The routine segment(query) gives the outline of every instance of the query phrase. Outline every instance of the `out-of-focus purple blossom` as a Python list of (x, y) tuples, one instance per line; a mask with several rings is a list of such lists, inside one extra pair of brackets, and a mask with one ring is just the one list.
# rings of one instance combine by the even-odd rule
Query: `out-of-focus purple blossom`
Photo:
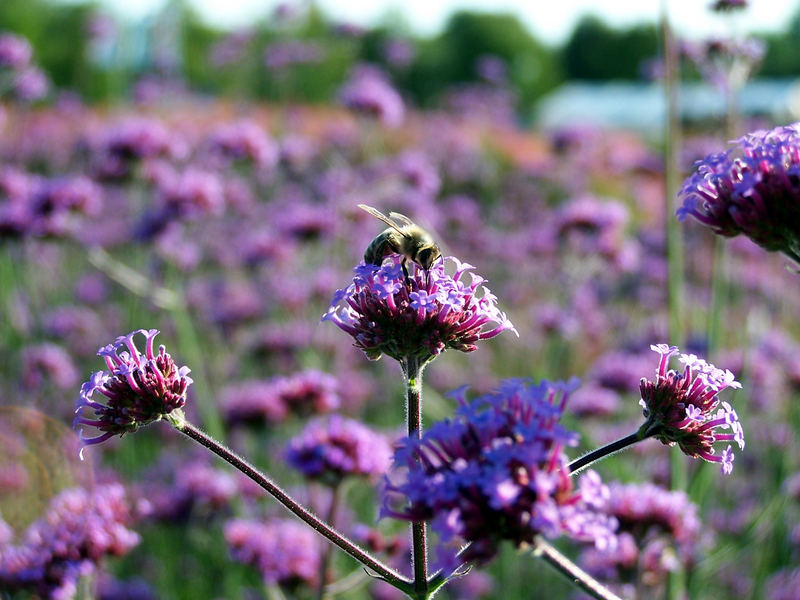
[(60, 389), (68, 389), (77, 384), (79, 375), (69, 354), (61, 347), (52, 343), (43, 343), (23, 348), (21, 355), (21, 377), (23, 384), (30, 389), (41, 388), (47, 380)]
[(19, 545), (5, 544), (0, 547), (0, 588), (7, 590), (26, 590), (43, 597), (59, 600), (72, 598), (76, 594), (78, 581), (81, 577), (93, 574), (104, 556), (123, 556), (140, 541), (138, 534), (128, 528), (133, 519), (125, 497), (125, 489), (119, 484), (97, 485), (91, 492), (80, 488), (67, 489), (58, 494), (51, 502), (46, 514), (31, 525), (24, 534)]
[(695, 564), (701, 533), (701, 524), (698, 514), (698, 508), (683, 491), (670, 491), (650, 483), (636, 484), (611, 483), (609, 487), (609, 498), (604, 508), (607, 514), (618, 522), (619, 547), (613, 552), (592, 548), (582, 553), (581, 562), (591, 573), (608, 580), (630, 583), (629, 577), (637, 577), (642, 582), (654, 586), (663, 581), (667, 573), (677, 570), (681, 566), (688, 569)]
[(413, 43), (409, 40), (398, 38), (394, 38), (386, 41), (382, 48), (382, 55), (387, 64), (396, 68), (404, 68), (410, 65), (415, 57), (416, 51)]
[(628, 351), (613, 351), (600, 356), (592, 366), (589, 374), (591, 379), (603, 387), (622, 393), (638, 391), (641, 379), (641, 373), (650, 369), (652, 362), (652, 355), (648, 353)]
[(296, 174), (305, 172), (319, 153), (319, 145), (310, 138), (295, 134), (289, 134), (281, 139), (279, 143), (279, 154), (280, 164), (290, 172)]
[(175, 486), (177, 493), (190, 499), (192, 503), (199, 503), (207, 506), (214, 510), (219, 510), (225, 507), (238, 492), (239, 488), (236, 476), (228, 470), (217, 469), (201, 462), (196, 462), (183, 465), (176, 470), (175, 477)]
[[(178, 367), (162, 345), (156, 353), (154, 349), (154, 338), (160, 332), (154, 330), (138, 330), (117, 338), (115, 342), (99, 349), (97, 354), (105, 359), (108, 370), (95, 372), (88, 381), (83, 384), (76, 406), (75, 426), (95, 427), (102, 433), (93, 438), (80, 437), (84, 444), (98, 444), (116, 435), (121, 436), (162, 418), (185, 404), (187, 390), (192, 381), (188, 374), (190, 370), (187, 366)], [(133, 341), (137, 333), (146, 337), (145, 352), (141, 354)], [(94, 418), (83, 417), (84, 410), (92, 411)]]
[(740, 40), (717, 38), (712, 38), (701, 42), (683, 42), (681, 46), (681, 53), (693, 62), (702, 76), (712, 85), (725, 92), (739, 89), (747, 80), (760, 63), (766, 53), (766, 46), (761, 40), (750, 38)]
[(280, 423), (290, 415), (305, 416), (330, 412), (340, 407), (337, 379), (333, 376), (316, 370), (308, 370), (289, 376), (280, 376), (264, 380), (250, 380), (228, 386), (222, 395), (221, 404), (226, 421), (232, 425), (240, 423), (261, 424)]
[(319, 545), (317, 534), (307, 526), (294, 520), (273, 519), (265, 523), (251, 520), (236, 519), (227, 522), (224, 528), (224, 535), (233, 559), (256, 568), (267, 584), (294, 588), (301, 585), (316, 586), (319, 578)]
[(364, 36), (367, 31), (363, 26), (350, 22), (338, 23), (334, 28), (334, 32), (338, 35), (349, 38), (359, 38)]
[(757, 131), (737, 139), (735, 147), (725, 152), (711, 154), (697, 164), (697, 171), (685, 181), (680, 193), (683, 203), (676, 213), (681, 221), (690, 215), (719, 234), (728, 238), (743, 234), (768, 251), (779, 251), (800, 262), (800, 122), (766, 131)]
[(32, 49), (30, 43), (25, 37), (9, 33), (0, 34), (0, 67), (3, 67), (14, 70), (19, 70), (23, 69), (29, 65), (32, 57)]
[[(431, 520), (431, 528), (439, 534), (438, 558), (448, 569), (467, 562), (486, 563), (494, 557), (502, 540), (509, 540), (516, 546), (533, 543), (538, 533), (551, 538), (563, 534), (581, 540), (594, 542), (599, 549), (614, 546), (615, 521), (599, 511), (608, 500), (608, 490), (592, 470), (580, 478), (576, 487), (569, 473), (564, 447), (577, 445), (577, 434), (564, 429), (559, 422), (568, 396), (577, 386), (577, 379), (568, 384), (544, 382), (534, 385), (524, 380), (506, 380), (497, 391), (467, 402), (465, 387), (453, 393), (460, 406), (454, 418), (437, 423), (420, 438), (404, 438), (395, 452), (395, 472), (386, 479), (386, 497), (382, 514), (413, 521)], [(455, 555), (466, 541), (470, 543), (459, 557)]]
[[(655, 380), (641, 379), (640, 390), (645, 423), (640, 427), (640, 435), (653, 437), (670, 446), (677, 444), (683, 453), (691, 457), (721, 464), (723, 473), (728, 474), (732, 471), (734, 457), (730, 443), (719, 456), (715, 452), (714, 443), (735, 441), (740, 449), (744, 449), (744, 433), (736, 413), (728, 402), (718, 399), (719, 392), (728, 387), (735, 389), (742, 387), (729, 370), (722, 370), (692, 354), (680, 354), (677, 347), (664, 344), (651, 345), (652, 350), (660, 355)], [(681, 363), (685, 365), (684, 370), (680, 372), (667, 368), (671, 356), (678, 355)]]
[(486, 82), (496, 85), (502, 85), (506, 83), (508, 78), (508, 67), (506, 61), (501, 57), (494, 55), (483, 55), (477, 58), (475, 67), (477, 75)]
[(391, 462), (391, 448), (386, 436), (376, 432), (360, 422), (336, 414), (310, 421), (303, 430), (289, 441), (285, 454), (287, 462), (306, 477), (324, 482), (328, 485), (335, 486), (348, 476), (376, 477), (387, 472)]
[(271, 71), (281, 71), (291, 66), (321, 63), (327, 55), (321, 43), (305, 40), (296, 40), (276, 41), (265, 49), (263, 56), (265, 66)]
[(234, 31), (212, 46), (210, 52), (209, 57), (211, 64), (217, 67), (224, 67), (238, 63), (243, 59), (249, 45), (253, 38), (254, 34), (253, 30), (248, 29)]
[(798, 591), (800, 588), (800, 568), (786, 568), (771, 575), (768, 579), (765, 585), (764, 600), (796, 600)]
[(579, 388), (570, 396), (570, 411), (579, 417), (596, 416), (604, 417), (613, 415), (618, 411), (620, 403), (620, 397), (615, 391), (595, 384), (589, 384)]
[(158, 120), (149, 118), (132, 118), (112, 126), (100, 133), (94, 151), (95, 171), (100, 178), (115, 179), (129, 177), (138, 160), (160, 158), (180, 158), (186, 154), (187, 148), (184, 140)]
[(584, 254), (599, 254), (610, 259), (617, 257), (623, 250), (623, 234), (629, 218), (628, 211), (624, 204), (613, 200), (601, 200), (591, 196), (581, 196), (565, 204), (558, 214), (554, 225), (559, 236)]
[[(472, 274), (469, 285), (461, 278), (474, 267), (453, 257), (448, 257), (434, 264), (427, 272), (409, 263), (409, 268), (413, 271), (407, 284), (401, 265), (403, 258), (399, 255), (389, 255), (381, 267), (361, 264), (354, 269), (355, 275), (352, 285), (337, 291), (323, 320), (328, 320), (353, 337), (355, 346), (363, 350), (369, 359), (377, 360), (383, 353), (399, 361), (415, 356), (426, 362), (448, 348), (469, 352), (476, 350), (478, 341), (491, 338), (506, 330), (516, 331), (506, 316), (496, 307), (496, 297), (484, 286), (482, 277)], [(452, 276), (445, 271), (445, 263), (453, 265), (455, 271)], [(496, 324), (487, 329), (490, 323)]]
[(109, 315), (104, 318), (94, 310), (86, 306), (70, 305), (61, 305), (48, 310), (42, 315), (43, 329), (46, 334), (65, 342), (71, 354), (83, 356), (93, 355), (96, 350), (96, 346), (92, 341), (107, 335)]
[(13, 82), (13, 91), (15, 95), (20, 101), (27, 102), (31, 102), (43, 98), (48, 92), (50, 85), (49, 79), (41, 69), (32, 66), (24, 69), (15, 76)]
[(444, 98), (444, 104), (447, 109), (461, 118), (467, 121), (505, 128), (513, 127), (517, 121), (515, 105), (516, 97), (509, 88), (486, 84), (478, 83), (474, 84), (462, 84), (454, 87), (448, 91)]
[(183, 218), (194, 218), (205, 215), (221, 215), (225, 208), (224, 186), (216, 173), (194, 167), (188, 167), (184, 172), (167, 178), (161, 182), (158, 191), (160, 201), (168, 214)]
[(373, 65), (360, 65), (351, 74), (349, 79), (339, 91), (339, 99), (342, 104), (353, 111), (373, 117), (388, 127), (397, 127), (403, 122), (405, 111), (404, 103), (399, 93), (392, 86), (383, 72)]
[(81, 302), (92, 305), (99, 305), (105, 303), (108, 299), (110, 291), (108, 282), (105, 276), (96, 272), (89, 272), (80, 277), (76, 282), (74, 288), (74, 294), (76, 299)]
[(391, 164), (391, 168), (407, 182), (412, 189), (426, 196), (435, 197), (441, 187), (441, 180), (436, 166), (430, 157), (421, 152), (412, 150), (401, 153)]
[(9, 169), (0, 176), (0, 237), (4, 234), (16, 236), (28, 235), (39, 236), (59, 236), (73, 233), (80, 217), (97, 215), (103, 207), (103, 197), (101, 188), (87, 177), (79, 175), (57, 177), (45, 179)]
[(261, 169), (271, 169), (277, 164), (279, 157), (278, 145), (271, 139), (265, 130), (253, 121), (240, 121), (235, 123), (223, 125), (212, 132), (208, 142), (210, 152), (224, 161), (233, 162), (243, 161), (248, 162)]

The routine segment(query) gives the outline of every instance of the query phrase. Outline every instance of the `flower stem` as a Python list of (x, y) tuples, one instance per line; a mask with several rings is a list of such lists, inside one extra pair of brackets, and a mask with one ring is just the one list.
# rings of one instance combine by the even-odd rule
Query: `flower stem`
[(534, 545), (533, 554), (540, 557), (566, 577), (584, 592), (597, 600), (622, 600), (620, 598), (602, 585), (541, 537), (537, 535)]
[(359, 562), (373, 571), (386, 582), (410, 596), (415, 590), (410, 581), (362, 549), (349, 539), (301, 505), (267, 476), (234, 452), (185, 420), (182, 415), (176, 415), (174, 410), (167, 419), (179, 431), (210, 450), (243, 473), (265, 490), (291, 512), (309, 525), (315, 530)]
[[(328, 565), (330, 560), (330, 545), (324, 542), (321, 552), (319, 570), (319, 585), (317, 599), (322, 600), (325, 596), (326, 577)], [(340, 497), (340, 484), (335, 484), (330, 491), (330, 503), (327, 516), (327, 523), (333, 527), (335, 524), (335, 519)]]
[(569, 468), (570, 474), (575, 474), (597, 461), (616, 453), (644, 439), (649, 436), (642, 436), (638, 431), (633, 433), (587, 453), (570, 463)]
[[(407, 396), (407, 416), (408, 436), (420, 439), (422, 431), (422, 373), (425, 363), (415, 356), (408, 356), (401, 364), (406, 378)], [(426, 522), (422, 521), (411, 523), (414, 579), (414, 591), (417, 598), (424, 599), (428, 597), (427, 532)]]

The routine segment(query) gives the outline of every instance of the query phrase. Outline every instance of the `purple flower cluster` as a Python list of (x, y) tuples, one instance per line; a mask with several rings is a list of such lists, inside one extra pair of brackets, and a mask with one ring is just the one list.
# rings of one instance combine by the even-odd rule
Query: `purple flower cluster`
[(41, 98), (47, 93), (49, 86), (49, 81), (44, 72), (32, 64), (32, 49), (28, 40), (21, 36), (9, 33), (1, 33), (0, 38), (0, 76), (4, 81), (4, 91), (9, 90), (12, 97), (23, 102), (33, 101)]
[[(507, 380), (494, 392), (467, 403), (465, 387), (453, 392), (460, 405), (455, 417), (436, 424), (420, 438), (405, 438), (395, 452), (395, 473), (387, 478), (383, 515), (414, 521), (431, 520), (432, 529), (439, 534), (439, 560), (449, 567), (468, 562), (486, 563), (494, 557), (502, 540), (509, 540), (516, 546), (533, 543), (536, 534), (552, 537), (565, 534), (577, 539), (594, 542), (598, 548), (613, 547), (615, 522), (601, 511), (608, 499), (608, 490), (594, 471), (586, 472), (574, 486), (563, 449), (577, 444), (577, 434), (564, 429), (559, 422), (567, 398), (578, 382), (533, 384), (524, 380)], [(456, 553), (465, 541), (470, 544), (456, 560)]]
[(800, 589), (800, 568), (785, 568), (771, 575), (766, 583), (764, 596), (765, 600), (796, 600), (798, 592)]
[(714, 38), (694, 43), (690, 42), (683, 42), (681, 52), (694, 63), (700, 73), (707, 82), (724, 92), (739, 89), (746, 81), (761, 61), (766, 51), (766, 46), (761, 40), (750, 38), (741, 40), (720, 38)]
[(132, 518), (125, 496), (125, 489), (120, 484), (105, 484), (96, 486), (91, 492), (81, 488), (67, 489), (58, 494), (51, 502), (46, 514), (28, 528), (19, 545), (12, 544), (10, 539), (0, 540), (0, 588), (7, 591), (20, 590), (32, 591), (39, 596), (59, 600), (75, 597), (78, 579), (95, 572), (98, 564), (105, 556), (122, 556), (139, 543), (139, 535), (127, 528)]
[[(651, 345), (652, 350), (660, 354), (659, 365), (656, 370), (656, 379), (651, 381), (643, 377), (640, 383), (641, 398), (640, 402), (646, 422), (639, 428), (642, 436), (654, 436), (665, 444), (672, 445), (677, 444), (683, 453), (691, 457), (721, 464), (723, 473), (728, 474), (732, 471), (734, 457), (730, 443), (720, 455), (715, 454), (713, 443), (735, 441), (741, 450), (745, 446), (743, 429), (736, 413), (728, 402), (718, 400), (718, 393), (728, 387), (736, 389), (742, 387), (729, 370), (721, 370), (692, 354), (679, 354), (679, 361), (685, 365), (683, 372), (667, 369), (670, 357), (679, 353), (678, 347), (663, 344)], [(726, 434), (720, 430), (730, 430)]]
[(613, 553), (593, 548), (583, 553), (582, 562), (590, 572), (607, 580), (618, 581), (628, 575), (635, 575), (651, 584), (661, 581), (668, 572), (675, 571), (680, 565), (688, 567), (694, 564), (701, 530), (698, 508), (683, 491), (669, 491), (651, 483), (635, 484), (611, 483), (609, 487), (610, 495), (604, 509), (608, 515), (616, 519), (619, 525), (618, 534), (619, 546)]
[[(96, 444), (104, 441), (115, 435), (123, 435), (162, 418), (185, 404), (187, 390), (192, 381), (188, 374), (190, 370), (187, 366), (178, 367), (162, 345), (154, 352), (154, 339), (159, 331), (141, 329), (117, 338), (115, 342), (99, 349), (97, 354), (105, 359), (109, 371), (97, 371), (82, 386), (76, 406), (75, 426), (84, 425), (96, 428), (102, 432), (99, 436), (87, 439), (80, 435), (84, 444)], [(140, 353), (134, 342), (134, 337), (138, 334), (146, 336), (145, 354)], [(82, 417), (83, 409), (93, 410), (94, 418)], [(95, 393), (104, 398), (105, 403), (99, 402)]]
[(210, 152), (226, 161), (248, 161), (259, 168), (272, 168), (277, 164), (279, 157), (279, 150), (277, 145), (260, 126), (251, 121), (241, 121), (219, 127), (213, 131), (209, 139)]
[(387, 127), (398, 127), (404, 119), (405, 109), (401, 96), (391, 85), (384, 74), (378, 68), (368, 65), (362, 65), (355, 70), (349, 79), (341, 89), (339, 94), (341, 103), (356, 112), (374, 117)]
[(758, 131), (744, 136), (736, 141), (736, 147), (724, 152), (713, 154), (698, 162), (696, 172), (684, 182), (680, 195), (683, 199), (683, 206), (676, 212), (680, 221), (691, 215), (718, 234), (728, 237), (743, 234), (768, 251), (780, 251), (800, 262), (800, 122), (766, 131)]
[[(506, 316), (496, 307), (496, 297), (483, 285), (483, 277), (472, 274), (469, 285), (462, 278), (473, 267), (453, 257), (448, 257), (434, 264), (428, 272), (410, 265), (413, 271), (407, 284), (401, 265), (401, 255), (389, 255), (382, 266), (360, 264), (354, 269), (355, 275), (352, 285), (337, 291), (329, 308), (323, 319), (331, 321), (355, 339), (355, 346), (363, 350), (369, 359), (376, 360), (383, 354), (401, 361), (412, 355), (427, 360), (450, 348), (466, 352), (475, 351), (479, 340), (491, 338), (506, 330), (516, 331)], [(445, 268), (447, 261), (455, 267), (455, 274), (449, 275)], [(495, 327), (485, 328), (488, 323), (494, 323)]]
[(97, 215), (103, 206), (103, 196), (101, 188), (90, 179), (82, 175), (56, 177), (47, 179), (10, 168), (0, 171), (0, 237), (39, 236), (59, 236), (74, 233), (79, 217)]
[(23, 385), (30, 389), (42, 388), (47, 381), (59, 389), (68, 389), (77, 384), (79, 376), (70, 356), (62, 347), (52, 343), (44, 343), (25, 347), (21, 354), (21, 377)]
[(281, 71), (293, 66), (305, 64), (313, 64), (322, 62), (325, 58), (326, 54), (323, 47), (319, 43), (311, 41), (293, 40), (275, 42), (264, 50), (263, 57), (264, 63), (268, 70), (273, 71)]
[(391, 461), (391, 448), (386, 436), (376, 432), (360, 422), (335, 414), (323, 419), (315, 419), (309, 422), (300, 433), (291, 439), (286, 449), (286, 459), (289, 464), (309, 478), (319, 480), (334, 487), (348, 476), (374, 477), (387, 471)]
[(301, 584), (316, 586), (319, 576), (319, 540), (316, 533), (305, 525), (294, 520), (273, 519), (265, 523), (256, 521), (241, 519), (235, 519), (227, 522), (224, 528), (224, 536), (229, 546), (232, 557), (236, 560), (254, 567), (259, 571), (266, 584), (285, 586), (291, 588)]
[(270, 379), (245, 381), (228, 387), (222, 397), (221, 404), (226, 421), (231, 424), (244, 423), (262, 424), (267, 423), (280, 423), (290, 415), (307, 416), (313, 414), (327, 413), (340, 407), (337, 378), (332, 375), (314, 370), (307, 370), (288, 376), (278, 376)]

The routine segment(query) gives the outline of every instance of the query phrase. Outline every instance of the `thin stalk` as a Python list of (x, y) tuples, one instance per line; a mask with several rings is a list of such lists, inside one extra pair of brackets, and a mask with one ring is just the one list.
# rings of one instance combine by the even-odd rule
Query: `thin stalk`
[(563, 575), (584, 592), (597, 600), (623, 600), (606, 588), (541, 537), (537, 535), (534, 544), (533, 554), (541, 558)]
[[(331, 554), (331, 546), (324, 542), (321, 550), (319, 570), (319, 586), (317, 596), (318, 600), (322, 600), (325, 596), (326, 586), (326, 576)], [(326, 522), (334, 528), (335, 522), (336, 514), (340, 497), (340, 485), (336, 484), (331, 487), (330, 502)]]
[[(402, 365), (406, 380), (407, 396), (407, 422), (408, 436), (420, 439), (422, 431), (422, 373), (425, 363), (415, 356), (408, 356)], [(424, 521), (411, 523), (415, 598), (427, 599), (429, 594), (428, 582), (427, 527)]]
[[(665, 69), (664, 83), (667, 114), (665, 128), (665, 207), (668, 271), (668, 295), (669, 337), (670, 343), (682, 345), (685, 335), (683, 324), (683, 295), (684, 265), (682, 232), (674, 212), (674, 200), (677, 196), (679, 185), (679, 169), (678, 158), (681, 145), (681, 124), (679, 108), (679, 59), (677, 43), (669, 21), (668, 12), (668, 0), (661, 0), (661, 21)], [(680, 452), (671, 452), (670, 457), (671, 489), (686, 490), (688, 485), (688, 475), (686, 462)], [(683, 574), (670, 573), (667, 584), (667, 595), (670, 600), (675, 600), (682, 595), (685, 584)]]
[(353, 558), (376, 573), (380, 578), (408, 595), (414, 594), (414, 587), (411, 582), (361, 548), (341, 533), (323, 521), (296, 501), (270, 478), (237, 454), (190, 423), (180, 414), (173, 412), (168, 418), (171, 424), (179, 431), (204, 446), (247, 476), (280, 502), (283, 506)]
[(593, 463), (618, 452), (646, 438), (640, 436), (639, 431), (635, 432), (585, 454), (569, 464), (569, 470), (570, 474), (576, 474)]

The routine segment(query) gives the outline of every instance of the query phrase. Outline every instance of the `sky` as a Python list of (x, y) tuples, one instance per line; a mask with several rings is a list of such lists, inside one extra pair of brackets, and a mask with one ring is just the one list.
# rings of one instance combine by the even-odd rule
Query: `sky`
[[(732, 18), (719, 17), (706, 9), (711, 0), (577, 0), (443, 0), (316, 0), (318, 5), (333, 20), (368, 26), (378, 23), (389, 15), (402, 14), (415, 33), (429, 35), (439, 31), (450, 14), (459, 9), (512, 12), (518, 15), (538, 38), (545, 42), (556, 44), (567, 38), (578, 19), (590, 11), (612, 25), (624, 26), (657, 20), (662, 2), (668, 3), (670, 17), (676, 29), (685, 37), (699, 37), (730, 34), (732, 28), (735, 33), (780, 30), (800, 7), (800, 0), (750, 0), (750, 7)], [(208, 22), (224, 27), (242, 27), (268, 14), (279, 2), (275, 0), (188, 0)], [(117, 15), (137, 19), (156, 13), (168, 0), (100, 0)]]

